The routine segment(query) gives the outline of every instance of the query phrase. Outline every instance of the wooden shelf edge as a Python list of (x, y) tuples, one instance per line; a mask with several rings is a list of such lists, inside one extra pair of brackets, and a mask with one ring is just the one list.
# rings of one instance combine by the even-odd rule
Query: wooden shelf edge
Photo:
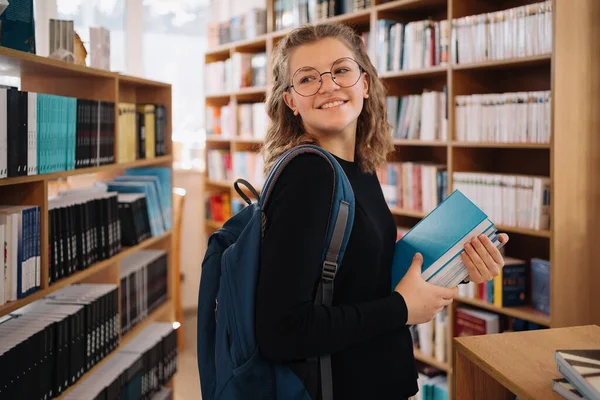
[(172, 307), (172, 301), (169, 299), (150, 314), (123, 337), (122, 337), (118, 346), (114, 350), (101, 360), (88, 371), (74, 384), (68, 387), (60, 396), (54, 399), (60, 400), (63, 399), (81, 383), (99, 369), (101, 365), (107, 361), (119, 351), (124, 345), (138, 334), (144, 328), (149, 324), (161, 317), (168, 308)]
[(389, 207), (392, 214), (399, 216), (405, 216), (417, 218), (421, 218), (426, 217), (427, 213), (421, 211), (417, 211), (399, 208), (393, 207)]
[(504, 148), (527, 149), (550, 149), (551, 147), (550, 143), (516, 143), (494, 142), (479, 142), (457, 141), (450, 142), (452, 147), (461, 147), (484, 148)]
[(551, 230), (539, 230), (524, 228), (510, 226), (502, 225), (496, 225), (497, 231), (503, 231), (509, 233), (513, 233), (526, 235), (539, 237), (550, 238), (551, 236)]
[(451, 64), (451, 70), (466, 70), (475, 69), (496, 68), (518, 66), (536, 65), (550, 62), (552, 58), (552, 54), (544, 54), (546, 55), (541, 55), (501, 60), (496, 60), (473, 63), (461, 64)]
[(132, 162), (122, 163), (114, 163), (95, 167), (75, 169), (44, 174), (32, 175), (6, 178), (0, 179), (0, 186), (14, 185), (26, 183), (49, 181), (72, 176), (87, 174), (91, 174), (116, 170), (131, 168), (148, 166), (172, 162), (173, 158), (171, 155), (167, 155), (148, 159), (137, 160)]
[(529, 306), (511, 307), (499, 307), (481, 300), (462, 297), (457, 297), (456, 300), (459, 303), (467, 304), (500, 314), (525, 320), (536, 323), (543, 326), (549, 327), (551, 324), (550, 316), (536, 310)]
[(434, 76), (437, 75), (443, 76), (450, 68), (446, 65), (440, 65), (431, 67), (418, 69), (412, 69), (396, 71), (387, 71), (383, 72), (378, 76), (382, 79), (409, 78), (416, 77)]
[(164, 303), (159, 306), (140, 322), (133, 327), (127, 332), (121, 336), (120, 347), (126, 344), (138, 335), (141, 331), (147, 327), (150, 323), (158, 321), (165, 313), (173, 308), (173, 303), (171, 299), (167, 299)]
[(448, 146), (448, 142), (439, 140), (431, 140), (409, 139), (393, 139), (393, 144), (400, 146), (417, 146), (426, 147), (430, 146), (435, 147), (443, 147)]
[(6, 47), (0, 45), (0, 57), (6, 57), (26, 62), (58, 69), (69, 72), (86, 75), (90, 77), (119, 79), (131, 83), (135, 83), (141, 85), (160, 87), (171, 87), (171, 84), (163, 82), (155, 81), (124, 74), (115, 71), (111, 71), (62, 61)]
[(428, 356), (423, 353), (419, 348), (414, 347), (413, 350), (415, 359), (438, 369), (442, 370), (449, 373), (451, 369), (448, 363), (439, 361), (433, 357)]
[(237, 47), (241, 47), (261, 44), (265, 41), (265, 45), (270, 34), (266, 33), (255, 37), (255, 38), (241, 40), (222, 44), (210, 49), (205, 52), (205, 57), (217, 56), (225, 52), (229, 52)]
[(61, 279), (45, 288), (38, 291), (22, 299), (10, 302), (0, 306), (0, 316), (6, 315), (16, 310), (74, 283), (78, 282), (103, 270), (112, 264), (117, 262), (124, 257), (135, 252), (146, 248), (169, 237), (171, 233), (170, 231), (160, 236), (150, 238), (135, 246), (125, 248), (120, 252), (111, 258), (97, 262), (86, 269)]
[(224, 223), (222, 222), (211, 220), (206, 220), (205, 224), (208, 228), (216, 230), (222, 227)]

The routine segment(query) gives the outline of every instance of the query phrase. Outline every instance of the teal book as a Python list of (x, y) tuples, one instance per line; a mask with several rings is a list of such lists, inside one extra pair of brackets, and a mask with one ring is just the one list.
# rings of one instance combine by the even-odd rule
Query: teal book
[(456, 190), (411, 229), (396, 243), (392, 265), (392, 291), (410, 268), (414, 255), (418, 252), (423, 255), (422, 276), (428, 282), (439, 286), (450, 287), (455, 287), (468, 276), (468, 271), (462, 260), (461, 254), (464, 250), (464, 244), (474, 236), (481, 234), (486, 234), (497, 247), (502, 246), (497, 236), (497, 230), (492, 222), (485, 213), (459, 190)]

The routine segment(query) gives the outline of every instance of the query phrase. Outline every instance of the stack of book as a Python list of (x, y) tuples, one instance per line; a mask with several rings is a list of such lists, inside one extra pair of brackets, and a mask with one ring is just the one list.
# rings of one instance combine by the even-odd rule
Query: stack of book
[[(208, 23), (208, 45), (209, 49), (227, 43), (252, 39), (267, 32), (267, 11), (264, 7), (264, 0), (261, 7), (255, 7), (242, 0), (240, 6), (243, 6), (247, 10), (240, 12), (240, 7), (229, 2), (212, 1), (209, 21), (214, 21)], [(236, 10), (234, 15), (230, 10)], [(255, 3), (260, 5), (260, 1)]]
[(150, 324), (141, 332), (91, 374), (81, 381), (74, 390), (65, 396), (64, 400), (87, 399), (152, 399), (155, 394), (159, 394), (161, 399), (170, 392), (164, 390), (164, 386), (176, 372), (177, 360), (177, 340), (176, 331), (170, 323), (155, 323)]
[(57, 397), (76, 382), (90, 369), (117, 347), (119, 342), (118, 325), (118, 290), (115, 284), (79, 284), (66, 287), (40, 300), (34, 302), (3, 317), (0, 323), (0, 398), (13, 399), (20, 398), (33, 399), (52, 398)]
[(87, 268), (95, 262), (112, 257), (121, 250), (121, 234), (118, 207), (117, 193), (106, 192), (95, 188), (60, 191), (58, 196), (50, 198), (48, 202), (49, 266), (49, 283), (53, 282)]
[(422, 278), (432, 284), (448, 287), (455, 287), (467, 277), (469, 273), (460, 254), (464, 252), (464, 245), (475, 236), (486, 235), (496, 247), (500, 247), (501, 243), (498, 239), (497, 230), (494, 224), (483, 211), (459, 190), (456, 190), (410, 230), (396, 243), (392, 266), (392, 291), (407, 272), (412, 262), (415, 253), (419, 252), (423, 256), (422, 271)]
[(370, 7), (375, 2), (371, 0), (296, 0), (292, 1), (282, 0), (274, 0), (275, 24), (275, 30), (282, 30), (318, 22), (320, 20), (336, 16), (359, 11)]
[(395, 72), (403, 70), (423, 69), (439, 65), (444, 65), (448, 63), (448, 53), (450, 41), (450, 32), (448, 20), (436, 21), (430, 19), (405, 23), (392, 20), (382, 19), (377, 22), (377, 57), (375, 61), (379, 72)]
[(265, 179), (263, 172), (264, 162), (263, 158), (258, 152), (241, 151), (243, 152), (233, 152), (233, 178), (236, 179), (241, 178), (246, 180), (251, 183), (255, 187), (262, 187)]
[(116, 176), (112, 181), (100, 181), (96, 183), (96, 187), (107, 192), (116, 192), (120, 194), (144, 194), (146, 201), (146, 205), (151, 234), (154, 237), (162, 235), (171, 228), (171, 180), (170, 169), (166, 168), (134, 168), (126, 170), (124, 175)]
[(230, 150), (210, 149), (207, 152), (207, 175), (210, 180), (225, 182), (231, 181), (232, 177), (232, 160)]
[(119, 217), (121, 229), (121, 244), (124, 246), (133, 246), (151, 237), (150, 223), (148, 215), (148, 208), (145, 194), (137, 193), (139, 194), (119, 194), (118, 199)]
[(239, 125), (237, 131), (237, 136), (244, 138), (264, 139), (266, 133), (268, 121), (268, 116), (266, 111), (265, 102), (257, 102), (259, 103), (240, 104), (236, 107), (238, 112), (237, 119)]
[(118, 105), (119, 142), (118, 157), (118, 162), (132, 162), (138, 159), (149, 159), (166, 154), (166, 109), (163, 105), (155, 104), (139, 104), (120, 102)]
[(567, 399), (600, 399), (600, 349), (559, 349), (554, 352), (557, 367), (563, 378), (554, 379), (552, 383), (553, 390)]
[(114, 163), (114, 142), (115, 138), (114, 111), (114, 103), (23, 91), (10, 87), (0, 89), (0, 178), (41, 174), (91, 167)]
[(40, 261), (41, 247), (41, 238), (40, 234), (41, 218), (39, 206), (0, 206), (0, 254), (2, 254), (2, 267), (0, 267), (0, 305), (12, 301), (23, 298), (38, 290), (41, 284), (41, 265)]
[(121, 322), (121, 334), (125, 334), (167, 299), (167, 253), (163, 250), (142, 250), (125, 257), (120, 263)]
[(448, 134), (448, 109), (446, 104), (447, 100), (447, 88), (444, 86), (444, 92), (430, 91), (424, 91), (421, 95), (395, 96), (388, 96), (386, 99), (388, 114), (388, 120), (392, 128), (392, 138), (398, 139), (439, 140), (443, 141), (447, 140)]
[(552, 22), (553, 18), (552, 1), (548, 0), (543, 2), (525, 5), (505, 10), (453, 19), (452, 24), (452, 58), (454, 63), (459, 64), (481, 62), (491, 60), (500, 60), (547, 54), (552, 52)]

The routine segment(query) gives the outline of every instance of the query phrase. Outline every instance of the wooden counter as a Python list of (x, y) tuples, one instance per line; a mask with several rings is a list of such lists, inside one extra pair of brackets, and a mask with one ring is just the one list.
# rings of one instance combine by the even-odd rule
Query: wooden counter
[(454, 338), (453, 377), (453, 399), (468, 400), (514, 399), (516, 394), (520, 400), (535, 399), (563, 399), (552, 390), (552, 379), (561, 377), (554, 359), (554, 351), (558, 349), (581, 349), (600, 348), (600, 325), (583, 326), (529, 331)]

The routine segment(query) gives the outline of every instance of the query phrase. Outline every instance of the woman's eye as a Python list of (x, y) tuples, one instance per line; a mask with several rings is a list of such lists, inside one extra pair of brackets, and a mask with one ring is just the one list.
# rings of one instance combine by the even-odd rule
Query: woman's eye
[(338, 74), (345, 73), (349, 71), (347, 68), (341, 68), (335, 71), (337, 72), (334, 73)]

